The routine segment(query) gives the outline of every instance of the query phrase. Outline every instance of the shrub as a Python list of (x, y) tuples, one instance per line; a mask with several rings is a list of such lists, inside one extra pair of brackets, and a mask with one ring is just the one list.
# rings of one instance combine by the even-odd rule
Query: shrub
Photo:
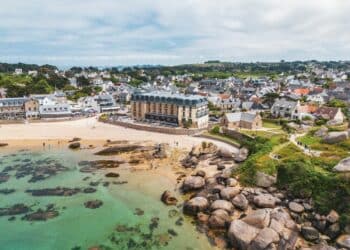
[(321, 171), (316, 164), (318, 162), (314, 162), (309, 159), (310, 158), (297, 156), (298, 157), (292, 157), (284, 161), (278, 165), (277, 176), (277, 184), (280, 188), (284, 188), (290, 191), (294, 195), (300, 197), (312, 197), (319, 212), (324, 214), (329, 212), (332, 208), (340, 213), (345, 212), (350, 210), (350, 202), (344, 202), (350, 200), (350, 182), (332, 173)]
[(220, 132), (220, 127), (218, 126), (214, 126), (211, 130), (211, 132), (215, 134), (219, 134)]
[(320, 126), (325, 125), (327, 122), (327, 120), (323, 119), (318, 119), (315, 121), (315, 125)]

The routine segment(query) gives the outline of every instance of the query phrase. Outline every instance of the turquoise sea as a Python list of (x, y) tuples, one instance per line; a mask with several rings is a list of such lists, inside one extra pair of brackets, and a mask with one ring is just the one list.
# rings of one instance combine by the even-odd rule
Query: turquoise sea
[[(8, 194), (0, 194), (0, 210), (21, 203), (31, 207), (32, 212), (40, 208), (45, 209), (47, 205), (52, 204), (59, 213), (59, 216), (45, 221), (30, 221), (22, 219), (25, 214), (10, 216), (0, 216), (0, 250), (15, 250), (88, 249), (95, 246), (100, 246), (100, 249), (213, 249), (205, 235), (198, 233), (190, 219), (183, 216), (179, 207), (168, 207), (160, 202), (160, 195), (165, 189), (174, 190), (173, 184), (167, 179), (149, 171), (140, 171), (132, 172), (126, 167), (118, 169), (119, 176), (118, 181), (128, 181), (128, 184), (112, 184), (113, 178), (105, 178), (105, 170), (94, 173), (81, 173), (78, 162), (97, 159), (90, 150), (71, 151), (62, 146), (62, 148), (55, 148), (35, 150), (1, 149), (0, 156), (0, 173), (9, 175), (9, 179), (0, 183), (0, 189), (15, 189), (15, 192)], [(25, 190), (32, 189), (54, 188), (58, 186), (70, 188), (83, 188), (92, 187), (98, 190), (93, 193), (80, 193), (70, 196), (33, 196)], [(33, 181), (30, 174), (21, 176), (20, 171), (28, 172), (27, 167), (35, 169), (41, 167), (45, 168), (45, 164), (54, 164), (65, 167), (65, 170), (43, 180)], [(104, 204), (96, 209), (85, 208), (84, 202), (96, 199), (101, 200)]]

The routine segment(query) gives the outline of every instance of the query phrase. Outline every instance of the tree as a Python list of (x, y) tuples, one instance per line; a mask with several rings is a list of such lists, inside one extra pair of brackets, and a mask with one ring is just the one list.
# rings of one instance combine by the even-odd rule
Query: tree
[(49, 80), (49, 84), (53, 87), (58, 89), (62, 89), (67, 85), (69, 85), (69, 80), (65, 77), (60, 76), (56, 74), (50, 74)]
[(346, 102), (343, 101), (338, 99), (334, 99), (328, 102), (328, 106), (332, 107), (341, 108), (346, 108), (347, 106)]
[(47, 81), (44, 79), (42, 79), (36, 82), (33, 82), (27, 85), (27, 91), (31, 94), (48, 94), (52, 92), (53, 91), (53, 87), (49, 85)]
[(6, 96), (10, 98), (17, 97), (23, 97), (27, 95), (28, 94), (26, 89), (25, 86), (21, 85), (14, 84), (9, 88), (7, 88)]
[(89, 86), (90, 84), (89, 80), (85, 77), (83, 76), (81, 76), (77, 78), (77, 82), (78, 86), (82, 87)]
[(281, 96), (277, 93), (268, 93), (266, 94), (265, 94), (263, 98), (263, 102), (269, 105), (270, 106), (272, 106), (277, 98), (278, 98)]

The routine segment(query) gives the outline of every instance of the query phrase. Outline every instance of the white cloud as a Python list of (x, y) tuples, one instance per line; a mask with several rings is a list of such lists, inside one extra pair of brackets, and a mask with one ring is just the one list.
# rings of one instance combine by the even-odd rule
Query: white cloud
[(350, 38), (348, 30), (350, 26), (350, 1), (346, 0), (281, 0), (184, 0), (180, 1), (170, 0), (102, 0), (98, 1), (86, 0), (15, 0), (3, 2), (0, 11), (0, 60), (21, 61), (40, 63), (108, 65), (153, 63), (173, 64), (195, 62), (216, 58), (226, 60), (244, 61), (326, 59), (348, 59)]

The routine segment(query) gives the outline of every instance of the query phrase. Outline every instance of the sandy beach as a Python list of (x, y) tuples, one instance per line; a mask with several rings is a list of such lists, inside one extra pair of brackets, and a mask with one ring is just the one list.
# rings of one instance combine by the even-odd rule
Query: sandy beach
[[(210, 141), (209, 139), (205, 139), (183, 135), (172, 135), (136, 130), (99, 122), (96, 117), (70, 121), (49, 122), (20, 124), (8, 124), (0, 126), (0, 141), (9, 143), (13, 145), (29, 144), (40, 141), (56, 141), (60, 140), (65, 141), (72, 139), (73, 137), (77, 137), (81, 138), (85, 141), (98, 141), (102, 142), (108, 140), (150, 141), (158, 143), (167, 143), (171, 146), (177, 146), (181, 148), (189, 149), (193, 146), (202, 142), (203, 140)], [(217, 141), (211, 141), (220, 147), (224, 147), (234, 152), (238, 150), (230, 145)]]

